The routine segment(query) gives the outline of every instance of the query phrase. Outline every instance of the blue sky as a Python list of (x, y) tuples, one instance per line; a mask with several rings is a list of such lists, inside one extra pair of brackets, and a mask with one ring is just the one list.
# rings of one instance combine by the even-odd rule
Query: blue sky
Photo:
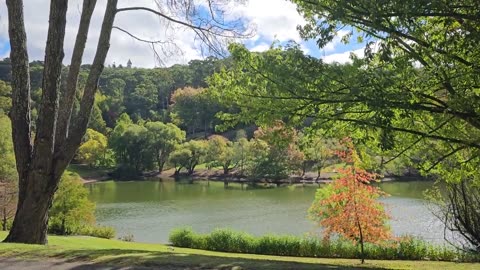
[(10, 50), (10, 46), (8, 40), (6, 39), (0, 38), (0, 57), (2, 58), (8, 55)]
[[(226, 10), (226, 19), (240, 19), (256, 28), (255, 35), (251, 38), (243, 41), (249, 49), (256, 51), (265, 51), (275, 41), (282, 43), (292, 40), (300, 44), (305, 52), (316, 57), (322, 58), (327, 62), (347, 62), (351, 51), (361, 55), (364, 44), (358, 44), (353, 37), (352, 42), (346, 45), (340, 42), (341, 36), (348, 32), (343, 30), (339, 32), (339, 36), (324, 48), (319, 50), (314, 41), (303, 42), (295, 28), (305, 23), (304, 19), (297, 13), (295, 5), (288, 1), (282, 0), (251, 0), (242, 5), (237, 3), (219, 7)], [(198, 49), (194, 41), (196, 35), (187, 29), (177, 27), (165, 28), (166, 23), (144, 12), (132, 12), (118, 15), (115, 24), (145, 39), (160, 39), (174, 42), (175, 46), (166, 49), (176, 53), (164, 57), (164, 64), (168, 66), (177, 63), (185, 63), (193, 59), (198, 59), (204, 56)], [(25, 13), (29, 53), (31, 60), (39, 60), (43, 58), (48, 22), (49, 0), (28, 0), (25, 5)], [(149, 46), (134, 40), (130, 37), (114, 29), (111, 42), (112, 45), (107, 60), (107, 64), (124, 64), (131, 58), (134, 66), (145, 67), (152, 67), (158, 65)], [(67, 22), (65, 53), (65, 62), (68, 63), (72, 49), (80, 14), (82, 0), (70, 0)], [(106, 1), (99, 1), (93, 17), (84, 62), (88, 63), (92, 61), (101, 23), (102, 15)], [(0, 58), (8, 56), (9, 49), (5, 1), (0, 1)], [(154, 0), (121, 0), (121, 6), (141, 6), (154, 7)]]

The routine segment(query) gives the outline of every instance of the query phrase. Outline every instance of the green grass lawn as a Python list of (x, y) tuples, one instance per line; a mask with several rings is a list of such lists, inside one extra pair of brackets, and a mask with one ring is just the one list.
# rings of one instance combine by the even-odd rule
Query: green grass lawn
[(76, 173), (82, 178), (86, 180), (97, 179), (102, 179), (108, 177), (108, 170), (104, 169), (97, 168), (93, 168), (83, 164), (70, 164), (67, 169), (69, 171)]
[[(44, 260), (48, 258), (63, 259), (70, 261), (90, 261), (96, 263), (123, 266), (150, 266), (169, 269), (183, 269), (187, 268), (204, 269), (341, 269), (473, 269), (480, 269), (480, 264), (419, 261), (383, 261), (371, 260), (361, 265), (358, 260), (344, 259), (333, 259), (286, 257), (216, 252), (181, 248), (170, 248), (166, 245), (126, 242), (88, 237), (70, 237), (50, 236), (48, 246), (0, 243), (0, 257), (12, 257), (18, 259), (37, 259)], [(0, 232), (0, 238), (5, 238), (7, 232)]]

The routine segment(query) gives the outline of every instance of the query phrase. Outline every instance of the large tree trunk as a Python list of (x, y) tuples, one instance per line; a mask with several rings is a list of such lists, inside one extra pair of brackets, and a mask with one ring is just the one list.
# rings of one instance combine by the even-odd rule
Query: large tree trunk
[(52, 0), (50, 8), (49, 28), (46, 49), (42, 89), (42, 99), (34, 144), (32, 148), (30, 136), (30, 89), (28, 73), (28, 58), (26, 46), (26, 37), (23, 19), (23, 0), (7, 0), (7, 4), (9, 16), (9, 32), (11, 45), (12, 71), (13, 76), (12, 85), (12, 130), (19, 177), (19, 195), (17, 209), (11, 230), (5, 241), (10, 242), (47, 244), (48, 212), (60, 179), (67, 166), (73, 157), (85, 133), (99, 78), (110, 46), (109, 42), (116, 12), (117, 0), (108, 0), (96, 53), (87, 81), (81, 102), (80, 111), (76, 119), (72, 119), (73, 123), (72, 133), (68, 133), (71, 111), (70, 104), (75, 94), (76, 84), (82, 56), (85, 46), (88, 28), (96, 0), (85, 0), (82, 12), (81, 24), (75, 45), (68, 81), (70, 88), (62, 96), (60, 110), (63, 115), (60, 119), (61, 123), (57, 124), (57, 116), (59, 112), (60, 83), (63, 55), (63, 45), (66, 23), (66, 13), (68, 6), (68, 0)]
[[(53, 175), (54, 146), (55, 138), (54, 133), (57, 117), (59, 87), (63, 56), (63, 47), (65, 32), (68, 1), (62, 0), (53, 0), (50, 6), (49, 27), (46, 48), (42, 87), (42, 102), (40, 108), (33, 151), (30, 155), (30, 164), (24, 164), (22, 168), (16, 168), (20, 171), (29, 172), (26, 176), (19, 173), (19, 176), (25, 179), (18, 184), (23, 193), (19, 198), (16, 214), (11, 231), (5, 240), (7, 242), (16, 242), (45, 244), (47, 235), (48, 211), (53, 198), (53, 194), (57, 187), (59, 181)], [(31, 123), (17, 123), (23, 127)], [(10, 24), (18, 24), (15, 20)], [(10, 3), (11, 9), (15, 7)], [(17, 71), (12, 69), (12, 73)]]
[[(52, 202), (53, 194), (45, 195), (37, 193), (37, 196), (27, 196), (21, 201), (19, 200), (17, 212), (13, 225), (5, 242), (11, 242), (35, 244), (47, 244), (48, 210)], [(28, 195), (31, 191), (32, 190), (27, 190)]]

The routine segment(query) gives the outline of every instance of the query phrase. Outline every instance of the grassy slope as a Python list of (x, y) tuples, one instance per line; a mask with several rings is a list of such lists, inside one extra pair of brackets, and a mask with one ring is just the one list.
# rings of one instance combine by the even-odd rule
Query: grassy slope
[(83, 164), (70, 164), (67, 169), (69, 171), (76, 173), (82, 178), (85, 180), (96, 180), (101, 179), (108, 178), (107, 172), (109, 171), (105, 169), (93, 168)]
[[(49, 245), (44, 246), (0, 243), (0, 257), (10, 257), (30, 259), (40, 259), (51, 258), (71, 260), (86, 260), (101, 264), (124, 265), (137, 265), (163, 267), (170, 269), (181, 269), (202, 266), (198, 269), (231, 269), (235, 266), (241, 267), (240, 269), (359, 269), (365, 268), (372, 269), (480, 269), (480, 264), (472, 264), (440, 262), (412, 261), (369, 261), (361, 267), (358, 260), (285, 257), (215, 252), (200, 250), (177, 248), (172, 249), (164, 245), (125, 242), (114, 240), (109, 240), (87, 237), (69, 237), (49, 236)], [(0, 231), (0, 238), (4, 238), (7, 234)]]

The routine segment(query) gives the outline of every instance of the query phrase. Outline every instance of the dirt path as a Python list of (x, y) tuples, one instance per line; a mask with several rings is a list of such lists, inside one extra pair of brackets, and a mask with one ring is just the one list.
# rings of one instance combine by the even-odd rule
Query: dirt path
[(92, 262), (87, 262), (75, 261), (71, 262), (63, 260), (59, 260), (49, 259), (40, 261), (36, 260), (22, 260), (10, 258), (0, 258), (0, 269), (5, 270), (143, 270), (160, 269), (175, 270), (179, 270), (179, 268), (175, 268), (163, 267), (159, 268), (141, 267), (126, 267), (112, 266), (90, 263)]
[(165, 270), (241, 270), (244, 268), (236, 267), (227, 267), (214, 268), (198, 266), (189, 266), (167, 265), (163, 264), (161, 265), (145, 267), (146, 266), (114, 266), (82, 261), (60, 260), (48, 258), (41, 260), (24, 259), (6, 258), (0, 257), (0, 269), (3, 270), (154, 270), (158, 269)]

